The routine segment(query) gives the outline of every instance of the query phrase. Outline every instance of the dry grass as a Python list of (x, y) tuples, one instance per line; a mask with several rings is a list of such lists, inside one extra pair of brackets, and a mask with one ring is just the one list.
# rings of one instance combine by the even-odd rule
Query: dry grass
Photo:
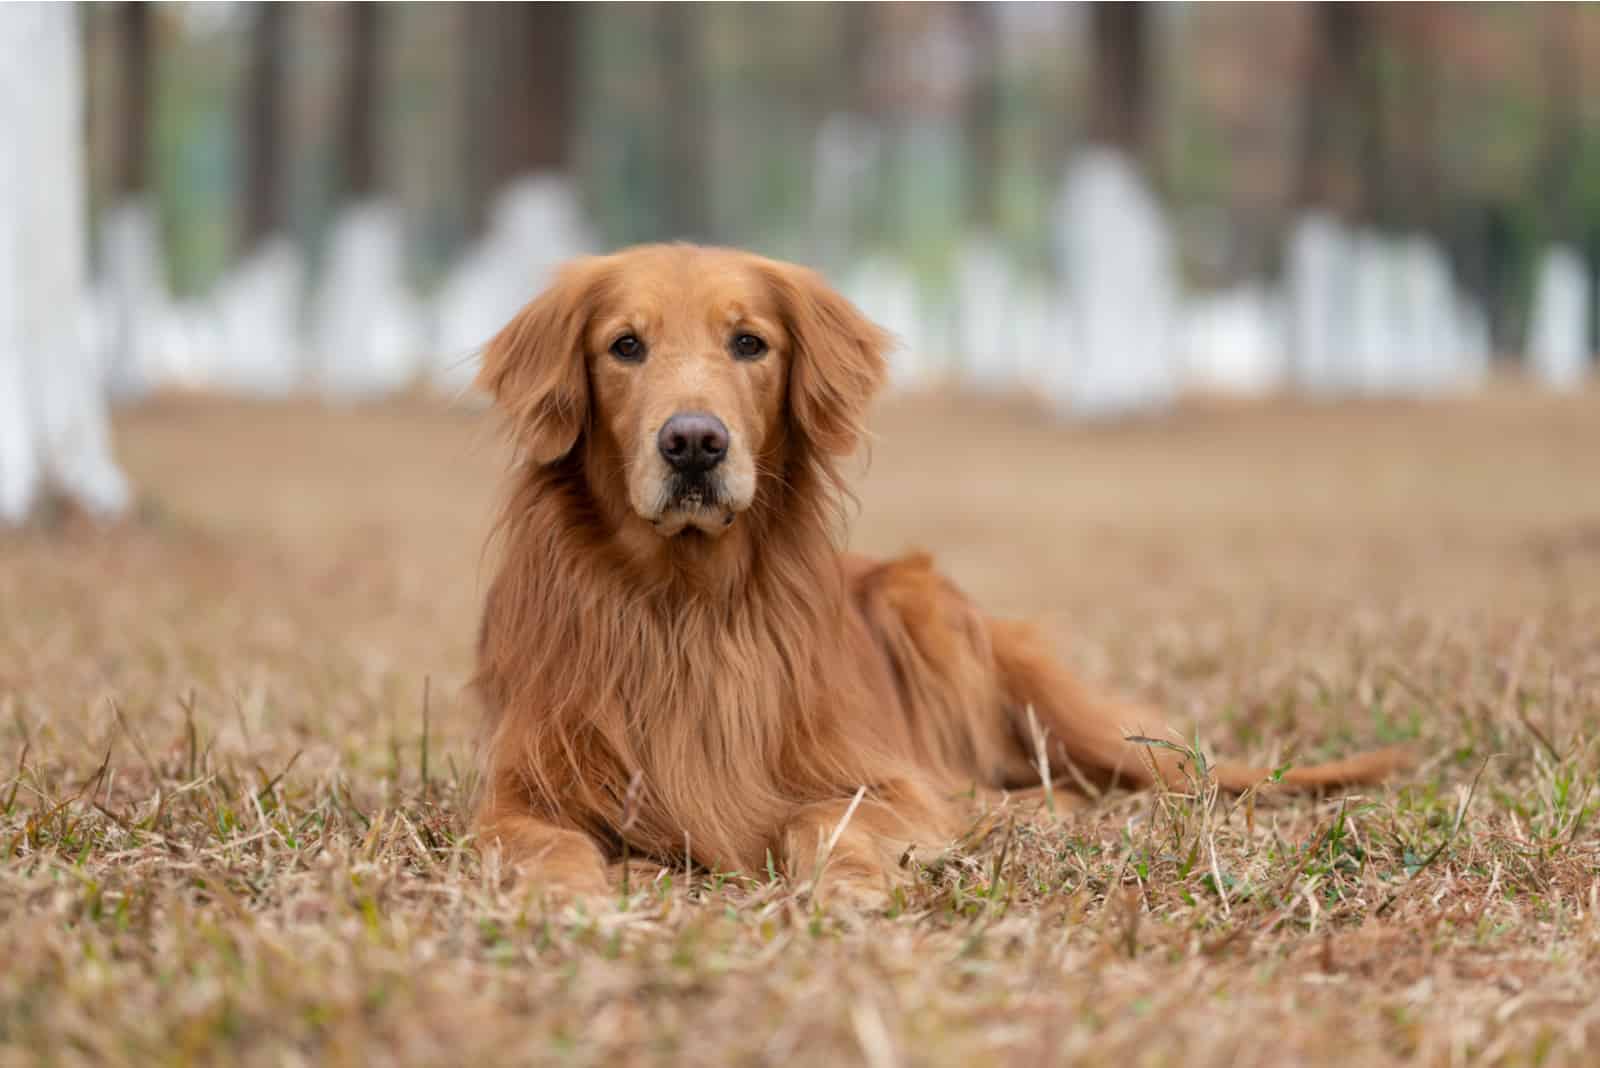
[(1211, 749), (1281, 762), (1414, 737), (1426, 763), (1395, 788), (1321, 800), (1220, 799), (1206, 789), (987, 813), (949, 856), (923, 858), (918, 886), (867, 915), (816, 906), (803, 891), (757, 879), (638, 872), (631, 896), (596, 914), (514, 896), (478, 863), (461, 817), (474, 712), (463, 697), (497, 452), (477, 415), (412, 405), (348, 413), (175, 401), (126, 414), (120, 447), (148, 500), (139, 522), (105, 534), (69, 527), (0, 537), (0, 1063), (218, 1062), (943, 1063), (1276, 1064), (1296, 1062), (1579, 1063), (1600, 1057), (1600, 843), (1595, 830), (1600, 708), (1600, 396), (1559, 401), (1505, 392), (1427, 407), (1194, 409), (1158, 426), (1061, 430), (1023, 409), (924, 399), (885, 408), (856, 543), (879, 552), (924, 544), (972, 591), (999, 610), (1053, 614), (1070, 634), (1069, 655), (1087, 674), (1165, 706)]

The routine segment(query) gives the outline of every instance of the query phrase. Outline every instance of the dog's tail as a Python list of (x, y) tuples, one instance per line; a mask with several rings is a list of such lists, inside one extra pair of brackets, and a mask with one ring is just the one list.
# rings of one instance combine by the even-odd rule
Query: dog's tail
[[(1335, 787), (1379, 783), (1413, 766), (1416, 758), (1406, 746), (1389, 746), (1359, 753), (1342, 759), (1301, 767), (1289, 767), (1275, 781), (1296, 790), (1309, 791)], [(1240, 792), (1267, 781), (1275, 775), (1272, 770), (1235, 762), (1226, 761), (1211, 767), (1211, 773), (1222, 787), (1233, 792)]]
[[(1015, 726), (1032, 759), (1037, 742), (1043, 741), (1053, 777), (1078, 778), (1097, 788), (1112, 786), (1147, 787), (1161, 783), (1175, 788), (1184, 786), (1199, 775), (1193, 754), (1171, 740), (1175, 737), (1160, 717), (1143, 708), (1092, 694), (1061, 666), (1046, 643), (1031, 626), (1007, 621), (990, 621), (992, 646), (1005, 697), (1018, 720)], [(1211, 778), (1227, 791), (1240, 792), (1269, 781), (1301, 791), (1380, 782), (1413, 764), (1412, 754), (1403, 747), (1389, 747), (1330, 762), (1276, 771), (1237, 762), (1219, 762), (1206, 769)]]

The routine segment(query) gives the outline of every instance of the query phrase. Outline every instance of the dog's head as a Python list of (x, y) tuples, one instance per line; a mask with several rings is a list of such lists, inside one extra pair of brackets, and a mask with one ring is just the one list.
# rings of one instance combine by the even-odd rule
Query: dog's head
[(663, 537), (720, 535), (760, 497), (764, 479), (784, 479), (796, 459), (829, 461), (854, 451), (868, 402), (884, 378), (887, 337), (811, 270), (731, 250), (677, 245), (641, 247), (573, 263), (489, 343), (477, 380), (511, 419), (512, 433), (527, 462), (546, 466), (581, 458), (587, 479), (621, 483), (591, 488), (625, 500), (631, 515)]

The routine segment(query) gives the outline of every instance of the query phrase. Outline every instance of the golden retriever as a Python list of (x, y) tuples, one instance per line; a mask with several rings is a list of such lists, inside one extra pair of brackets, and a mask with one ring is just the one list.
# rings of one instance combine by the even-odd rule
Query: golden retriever
[[(487, 345), (478, 381), (506, 415), (517, 454), (499, 530), (501, 558), (485, 604), (475, 685), (487, 710), (479, 838), (536, 883), (583, 893), (606, 890), (609, 864), (625, 854), (720, 871), (780, 871), (861, 891), (896, 879), (908, 845), (940, 846), (961, 828), (960, 794), (1039, 785), (1042, 765), (1102, 784), (1186, 783), (1183, 754), (1127, 740), (1161, 731), (1156, 715), (1085, 692), (1028, 625), (989, 617), (920, 555), (883, 563), (842, 552), (841, 462), (856, 450), (869, 401), (884, 381), (887, 336), (810, 270), (736, 251), (677, 245), (642, 247), (573, 263)], [(1400, 766), (1404, 753), (1383, 751), (1288, 772), (1282, 781), (1303, 788), (1372, 781)], [(1266, 770), (1224, 763), (1209, 770), (1225, 789), (1240, 791), (1267, 778)]]

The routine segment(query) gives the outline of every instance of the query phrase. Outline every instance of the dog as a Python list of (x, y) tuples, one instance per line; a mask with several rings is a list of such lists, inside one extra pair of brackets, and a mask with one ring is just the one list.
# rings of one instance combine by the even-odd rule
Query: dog
[[(538, 885), (587, 895), (607, 892), (610, 866), (626, 856), (725, 872), (770, 872), (869, 893), (902, 879), (907, 848), (939, 849), (964, 827), (961, 795), (1040, 786), (1043, 767), (1071, 773), (1063, 785), (1184, 786), (1195, 773), (1180, 750), (1129, 739), (1163, 733), (1155, 714), (1089, 693), (1064, 668), (1030, 625), (988, 616), (920, 554), (885, 563), (840, 551), (848, 493), (840, 466), (858, 450), (869, 402), (885, 380), (888, 336), (809, 269), (729, 249), (657, 244), (573, 262), (486, 346), (477, 382), (504, 415), (515, 454), (497, 534), (501, 554), (482, 615), (474, 686), (486, 710), (477, 827), (481, 844)], [(1280, 781), (1300, 790), (1377, 781), (1406, 763), (1403, 750), (1377, 750), (1347, 760), (1289, 770)], [(1268, 779), (1268, 770), (1223, 762), (1208, 771), (1221, 788), (1240, 792)]]

